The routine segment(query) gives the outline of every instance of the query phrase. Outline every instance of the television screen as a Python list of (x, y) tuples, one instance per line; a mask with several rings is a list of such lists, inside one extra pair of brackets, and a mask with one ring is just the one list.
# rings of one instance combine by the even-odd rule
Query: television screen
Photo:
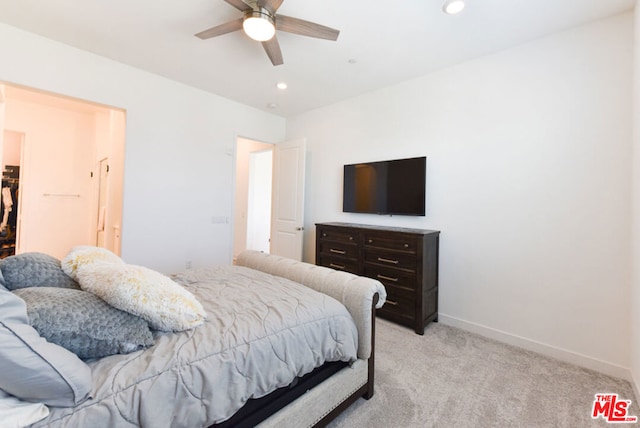
[(413, 158), (344, 165), (343, 200), (343, 212), (407, 215), (425, 216), (426, 157)]

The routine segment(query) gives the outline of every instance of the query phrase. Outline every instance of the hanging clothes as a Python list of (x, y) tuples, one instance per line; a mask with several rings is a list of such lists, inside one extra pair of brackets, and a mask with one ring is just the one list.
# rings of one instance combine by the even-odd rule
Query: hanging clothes
[(10, 186), (2, 187), (2, 195), (3, 213), (2, 222), (0, 225), (0, 234), (6, 230), (9, 219), (9, 215), (13, 208), (13, 201), (12, 190)]

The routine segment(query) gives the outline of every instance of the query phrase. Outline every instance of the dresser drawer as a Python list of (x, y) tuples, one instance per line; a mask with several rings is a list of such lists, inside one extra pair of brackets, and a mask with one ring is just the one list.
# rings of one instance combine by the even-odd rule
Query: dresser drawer
[(410, 236), (401, 236), (391, 237), (374, 233), (365, 233), (364, 238), (364, 243), (365, 247), (372, 247), (406, 252), (416, 254), (418, 246), (417, 238)]
[(358, 255), (358, 249), (357, 245), (341, 242), (319, 241), (318, 245), (321, 255), (344, 257), (345, 258), (357, 259)]
[(416, 290), (417, 278), (415, 273), (413, 273), (401, 270), (374, 265), (365, 264), (364, 269), (364, 276), (376, 279), (383, 283), (386, 288), (393, 287), (406, 290), (412, 293)]
[(342, 259), (335, 257), (325, 256), (321, 256), (317, 262), (318, 265), (331, 268), (337, 270), (352, 273), (358, 275), (358, 264), (357, 260), (348, 260)]
[(318, 228), (318, 239), (322, 241), (334, 241), (346, 243), (357, 243), (357, 234), (353, 233), (352, 231), (329, 228)]
[(386, 288), (387, 294), (387, 298), (385, 303), (382, 308), (378, 310), (380, 314), (384, 316), (385, 313), (393, 314), (394, 316), (403, 318), (411, 321), (415, 320), (416, 315), (415, 306), (415, 300), (413, 297), (409, 297), (404, 293), (392, 287)]
[(415, 255), (395, 252), (365, 248), (365, 254), (364, 259), (365, 263), (370, 263), (383, 266), (406, 270), (410, 272), (416, 272), (417, 266), (417, 260)]

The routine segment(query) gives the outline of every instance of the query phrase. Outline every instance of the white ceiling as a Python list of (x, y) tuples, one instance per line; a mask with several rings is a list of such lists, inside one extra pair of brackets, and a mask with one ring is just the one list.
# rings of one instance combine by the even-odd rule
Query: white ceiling
[[(285, 0), (278, 13), (319, 23), (342, 31), (336, 43), (280, 32), (278, 36), (285, 64), (274, 68), (258, 42), (252, 41), (240, 31), (203, 41), (193, 36), (199, 31), (241, 17), (241, 13), (222, 0), (54, 0), (0, 0), (0, 21), (5, 23), (202, 89), (281, 116), (290, 116), (428, 73), (470, 59), (508, 48), (551, 33), (633, 9), (634, 0), (468, 0), (465, 10), (460, 15), (450, 16), (442, 12), (443, 0), (350, 1), (342, 0)], [(285, 91), (278, 90), (275, 85), (278, 81), (286, 81), (290, 87)]]

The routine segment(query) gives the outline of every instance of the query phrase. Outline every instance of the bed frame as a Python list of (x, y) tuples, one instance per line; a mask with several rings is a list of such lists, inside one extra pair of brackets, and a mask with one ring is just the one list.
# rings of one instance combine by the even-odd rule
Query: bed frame
[[(244, 274), (252, 287), (261, 287), (261, 281), (265, 279), (267, 290), (255, 290), (263, 294), (269, 291), (277, 300), (279, 279), (264, 278), (258, 271), (289, 280), (334, 299), (345, 307), (357, 332), (356, 355), (352, 354), (356, 331), (345, 332), (345, 340), (349, 340), (349, 362), (330, 362), (295, 380), (288, 386), (279, 389), (264, 397), (250, 400), (229, 419), (211, 427), (297, 428), (325, 426), (361, 397), (368, 399), (374, 395), (375, 327), (376, 308), (381, 307), (386, 298), (386, 290), (380, 282), (373, 279), (255, 251), (245, 251), (238, 256), (235, 264), (243, 267), (227, 271), (229, 278)], [(215, 377), (215, 364), (192, 365), (207, 358), (190, 359), (188, 354), (183, 361), (176, 358), (177, 352), (195, 338), (206, 342), (206, 335), (216, 335), (218, 329), (205, 329), (175, 337), (161, 337), (164, 341), (160, 349), (135, 353), (130, 356), (118, 355), (107, 357), (109, 361), (95, 361), (90, 368), (95, 371), (92, 386), (93, 398), (73, 407), (51, 407), (49, 416), (33, 424), (38, 427), (131, 426), (178, 426), (182, 427), (205, 426), (223, 418), (217, 406), (224, 406), (228, 387), (223, 382), (216, 386), (207, 383), (206, 372)], [(207, 285), (215, 276), (202, 271), (202, 283), (199, 275), (181, 277), (187, 285), (193, 278), (194, 287)], [(348, 327), (347, 314), (340, 310), (340, 320), (335, 321)], [(122, 373), (127, 365), (139, 359), (142, 365), (130, 367), (129, 373)], [(151, 363), (155, 351), (159, 351), (159, 364)], [(336, 302), (325, 301), (326, 306), (338, 309)], [(213, 289), (209, 295), (203, 291), (203, 297), (214, 298)], [(203, 349), (199, 357), (210, 354), (209, 349)]]
[[(222, 423), (211, 426), (210, 428), (245, 427), (281, 427), (286, 426), (297, 427), (301, 426), (300, 414), (304, 414), (308, 418), (307, 413), (315, 413), (313, 422), (309, 422), (309, 426), (321, 427), (326, 425), (361, 397), (369, 400), (374, 394), (375, 336), (375, 318), (376, 306), (381, 298), (380, 293), (375, 293), (372, 297), (371, 307), (365, 311), (369, 314), (370, 332), (370, 352), (367, 357), (359, 354), (359, 358), (351, 367), (346, 363), (329, 363), (296, 380), (290, 385), (259, 399), (252, 399), (230, 419)], [(374, 280), (334, 271), (330, 269), (293, 261), (275, 256), (249, 251), (239, 255), (237, 264), (288, 278), (331, 295), (325, 288), (328, 277), (337, 279), (344, 284), (356, 278), (361, 282)], [(337, 390), (353, 391), (337, 403), (318, 404), (318, 398)], [(363, 385), (360, 380), (354, 382), (354, 366), (358, 366), (360, 371), (366, 371), (366, 380)], [(307, 407), (305, 399), (315, 404)], [(353, 315), (353, 309), (343, 301)], [(343, 286), (341, 294), (346, 294)]]
[(321, 427), (326, 425), (335, 418), (347, 408), (361, 397), (362, 397), (368, 400), (373, 397), (374, 393), (375, 346), (375, 328), (376, 306), (379, 300), (379, 294), (374, 295), (372, 309), (371, 332), (371, 354), (368, 360), (368, 372), (367, 383), (341, 403), (338, 407), (335, 408), (315, 426)]

